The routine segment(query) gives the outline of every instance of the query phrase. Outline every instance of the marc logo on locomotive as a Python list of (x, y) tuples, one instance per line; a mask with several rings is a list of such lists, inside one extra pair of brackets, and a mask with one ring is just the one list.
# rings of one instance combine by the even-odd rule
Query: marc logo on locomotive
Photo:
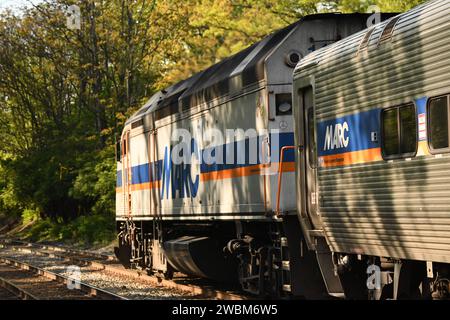
[[(191, 142), (190, 146), (184, 145), (177, 145), (171, 148), (165, 147), (164, 156), (162, 175), (161, 198), (169, 198), (169, 189), (172, 198), (176, 198), (178, 192), (179, 198), (190, 197), (196, 197), (199, 184), (199, 174), (192, 174), (192, 159), (193, 157), (198, 159), (198, 148), (195, 140), (191, 138)], [(186, 150), (190, 150), (187, 153)]]
[[(177, 129), (172, 132), (171, 139), (173, 144), (164, 147), (164, 157), (159, 169), (161, 181), (161, 199), (190, 198), (195, 198), (198, 192), (200, 181), (205, 180), (210, 180), (220, 173), (227, 172), (232, 175), (251, 171), (263, 175), (273, 175), (277, 173), (278, 169), (281, 145), (288, 145), (292, 142), (281, 134), (278, 129), (271, 130), (239, 129), (227, 129), (224, 134), (219, 130), (211, 129), (193, 136), (187, 129)], [(280, 137), (286, 141), (280, 143)]]

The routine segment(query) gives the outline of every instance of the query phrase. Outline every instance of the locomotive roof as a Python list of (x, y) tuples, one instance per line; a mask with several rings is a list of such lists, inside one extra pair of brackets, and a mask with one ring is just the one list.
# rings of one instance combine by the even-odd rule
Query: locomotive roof
[(288, 34), (298, 23), (297, 22), (285, 28), (266, 37), (261, 41), (256, 43), (244, 50), (218, 63), (203, 71), (198, 81), (181, 96), (182, 106), (194, 106), (226, 94), (232, 91), (238, 91), (243, 88), (256, 83), (264, 79), (264, 60), (270, 53)]
[(156, 112), (171, 112), (163, 109), (178, 108), (180, 101), (182, 109), (187, 109), (212, 100), (230, 93), (236, 93), (247, 87), (254, 85), (265, 79), (264, 70), (264, 61), (279, 44), (283, 42), (293, 29), (305, 21), (314, 20), (340, 18), (363, 15), (356, 13), (351, 14), (329, 13), (309, 15), (290, 25), (267, 36), (260, 41), (192, 76), (158, 92), (149, 99), (126, 123), (133, 122), (145, 114)]
[(128, 122), (134, 120), (141, 115), (158, 110), (173, 104), (178, 104), (179, 100), (183, 102), (183, 107), (197, 105), (202, 99), (208, 101), (212, 99), (216, 96), (226, 94), (230, 88), (228, 80), (232, 77), (237, 77), (242, 75), (243, 79), (242, 84), (245, 86), (258, 82), (264, 78), (263, 62), (265, 58), (286, 36), (300, 21), (290, 25), (285, 28), (265, 37), (264, 39), (237, 53), (201, 71), (186, 79), (172, 85), (167, 88), (157, 92), (138, 111)]

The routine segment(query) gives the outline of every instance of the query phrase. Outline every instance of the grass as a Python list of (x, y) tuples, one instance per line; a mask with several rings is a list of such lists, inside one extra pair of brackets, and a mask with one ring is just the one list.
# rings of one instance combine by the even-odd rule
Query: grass
[[(34, 222), (24, 230), (19, 233), (18, 236), (27, 240), (34, 242), (40, 242), (44, 241), (53, 242), (61, 242), (74, 245), (85, 246), (91, 246), (106, 245), (115, 239), (115, 225), (113, 217), (102, 215), (90, 215), (86, 216), (81, 216), (67, 223), (60, 222), (49, 219), (42, 219), (35, 217), (33, 218)], [(31, 216), (23, 215), (23, 224), (30, 223)]]
[(3, 214), (4, 213), (0, 213), (0, 234), (5, 233), (12, 229), (16, 225), (19, 223), (20, 223), (20, 218)]

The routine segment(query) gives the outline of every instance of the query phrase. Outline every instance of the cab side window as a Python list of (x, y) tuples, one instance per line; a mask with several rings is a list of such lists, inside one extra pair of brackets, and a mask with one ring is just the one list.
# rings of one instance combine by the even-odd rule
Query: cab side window
[(382, 152), (383, 158), (387, 160), (392, 159), (411, 157), (415, 155), (417, 150), (417, 127), (415, 106), (412, 103), (383, 110), (381, 115), (382, 127)]
[(127, 153), (127, 141), (125, 138), (123, 141), (122, 148), (123, 155), (124, 157)]
[(122, 160), (121, 149), (121, 145), (120, 141), (117, 141), (115, 144), (115, 158), (116, 162)]
[(428, 123), (428, 142), (430, 149), (432, 153), (446, 152), (450, 151), (449, 146), (449, 114), (450, 116), (449, 108), (450, 102), (449, 104), (450, 94), (445, 96), (436, 97), (430, 99), (428, 103), (427, 113)]

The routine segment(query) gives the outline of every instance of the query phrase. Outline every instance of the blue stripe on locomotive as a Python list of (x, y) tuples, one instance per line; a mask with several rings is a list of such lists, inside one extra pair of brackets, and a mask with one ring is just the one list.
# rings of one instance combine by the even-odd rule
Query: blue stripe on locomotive
[[(260, 158), (257, 156), (256, 163), (250, 162), (250, 149), (249, 151), (250, 140), (254, 140), (255, 138), (237, 142), (234, 142), (235, 151), (233, 163), (229, 164), (213, 164), (209, 165), (203, 162), (200, 166), (200, 173), (207, 173), (217, 171), (240, 168), (261, 163)], [(135, 166), (132, 167), (132, 179), (131, 184), (138, 184), (159, 181), (162, 175), (162, 170), (163, 160), (159, 160), (156, 162), (148, 163)], [(279, 149), (284, 146), (294, 145), (294, 136), (292, 132), (273, 135), (271, 135), (271, 139), (279, 138)], [(224, 162), (226, 161), (227, 149), (232, 147), (232, 143), (225, 144), (218, 148), (206, 148), (201, 151), (203, 158), (206, 151), (210, 151), (212, 156), (215, 154), (215, 150), (222, 150)], [(286, 150), (284, 162), (293, 162), (295, 159), (294, 150)], [(237, 150), (243, 150), (245, 146), (245, 162), (241, 164), (237, 163)], [(122, 187), (122, 170), (117, 170), (117, 187)], [(263, 137), (259, 136), (257, 146), (257, 155), (261, 152), (261, 143)], [(279, 161), (279, 154), (276, 154), (272, 160), (273, 164)], [(149, 166), (155, 166), (154, 171), (153, 169), (150, 173)], [(153, 177), (152, 172), (156, 172)]]
[[(230, 149), (235, 151), (232, 163), (214, 164), (209, 164), (202, 162), (200, 166), (200, 173), (207, 173), (217, 171), (240, 168), (253, 165), (261, 164), (262, 155), (261, 150), (263, 136), (258, 136), (256, 146), (256, 161), (250, 161), (250, 150), (250, 146), (251, 142), (254, 143), (255, 137), (232, 143), (225, 144), (220, 147), (213, 147), (202, 150), (202, 155), (204, 160), (204, 153), (208, 152), (213, 156), (215, 156), (215, 151), (218, 150), (222, 152), (223, 163), (227, 161), (227, 153)], [(279, 140), (279, 151), (284, 146), (289, 146), (294, 144), (294, 134), (290, 131), (289, 133), (273, 134), (270, 135), (271, 140), (278, 138)], [(291, 162), (295, 161), (295, 155), (293, 150), (287, 150), (284, 156), (284, 162)], [(238, 154), (239, 150), (245, 150), (245, 158), (243, 163), (238, 163)], [(278, 153), (272, 157), (271, 162), (275, 163), (279, 162), (280, 154)]]

